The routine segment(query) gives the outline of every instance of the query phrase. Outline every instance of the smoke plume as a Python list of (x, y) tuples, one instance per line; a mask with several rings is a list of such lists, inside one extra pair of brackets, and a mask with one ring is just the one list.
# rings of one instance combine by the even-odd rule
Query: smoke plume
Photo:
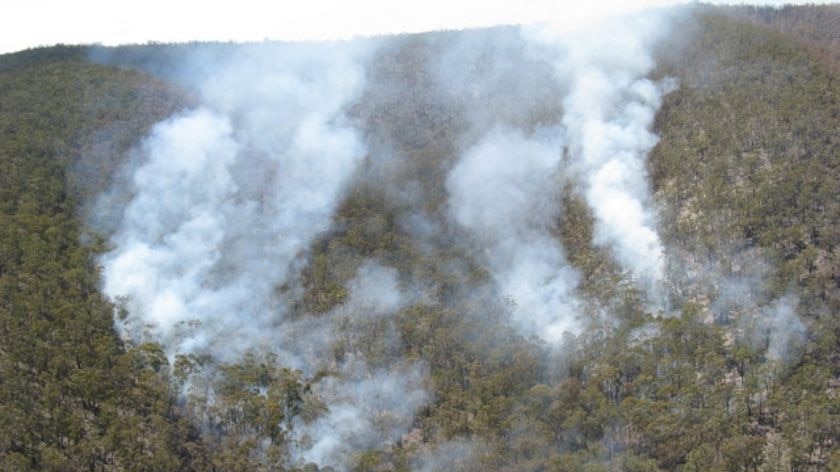
[[(422, 385), (426, 375), (422, 364), (400, 361), (398, 340), (386, 319), (406, 303), (395, 271), (369, 260), (346, 286), (350, 296), (342, 306), (320, 317), (291, 317), (292, 302), (302, 294), (299, 278), (310, 244), (330, 227), (333, 215), (367, 149), (346, 114), (365, 86), (365, 63), (371, 45), (364, 41), (347, 44), (249, 46), (212, 54), (199, 50), (175, 76), (199, 90), (201, 105), (157, 124), (135, 153), (143, 160), (130, 164), (130, 195), (111, 239), (113, 249), (102, 257), (105, 294), (123, 301), (128, 316), (119, 325), (126, 339), (159, 341), (172, 359), (177, 355), (209, 356), (217, 363), (234, 363), (246, 352), (275, 352), (279, 363), (311, 375), (318, 370), (332, 373), (312, 384), (313, 394), (327, 406), (322, 416), (308, 422), (298, 419), (292, 434), (294, 460), (342, 468), (351, 463), (351, 454), (363, 448), (380, 447), (398, 439), (410, 426), (416, 409), (429, 399)], [(372, 367), (361, 354), (365, 324), (384, 320), (386, 333), (374, 341), (383, 344), (390, 360)], [(117, 191), (104, 196), (99, 208), (118, 205)], [(186, 382), (185, 393), (195, 384), (207, 388), (206, 382)], [(339, 362), (333, 349), (341, 350)], [(212, 392), (203, 396), (212, 402)]]
[[(502, 102), (498, 112), (487, 113), (481, 108), (467, 112), (474, 133), (482, 136), (464, 151), (447, 179), (451, 216), (480, 246), (479, 256), (491, 274), (501, 294), (513, 302), (513, 321), (527, 334), (537, 334), (549, 342), (559, 341), (563, 332), (580, 330), (580, 304), (575, 292), (579, 277), (566, 261), (562, 246), (553, 234), (561, 215), (560, 192), (567, 183), (582, 191), (595, 219), (594, 244), (609, 248), (621, 267), (646, 291), (654, 308), (662, 305), (661, 283), (664, 275), (664, 249), (656, 229), (656, 215), (647, 180), (645, 157), (658, 140), (650, 130), (662, 96), (671, 83), (657, 83), (647, 78), (654, 66), (650, 48), (665, 28), (655, 12), (617, 18), (599, 18), (577, 29), (547, 25), (520, 28), (520, 44), (499, 32), (496, 42), (486, 40), (496, 57), (477, 62), (483, 74), (451, 78), (441, 73), (440, 82), (457, 90), (472, 90), (477, 94), (500, 89), (510, 90), (515, 99)], [(525, 51), (528, 65), (538, 74), (546, 67), (557, 108), (544, 95), (546, 87), (529, 93), (514, 85), (506, 87), (517, 65), (510, 52)], [(482, 57), (474, 51), (477, 45), (467, 44), (444, 56), (448, 64), (467, 54)]]
[[(123, 329), (129, 338), (148, 336), (163, 343), (171, 353), (205, 353), (226, 361), (242, 350), (269, 343), (288, 307), (282, 292), (293, 292), (305, 251), (313, 239), (329, 227), (332, 214), (365, 151), (359, 135), (348, 122), (343, 110), (360, 93), (365, 80), (360, 50), (325, 46), (316, 54), (308, 54), (306, 48), (241, 48), (197, 84), (204, 105), (158, 124), (141, 146), (144, 161), (134, 173), (131, 182), (133, 196), (125, 209), (119, 228), (112, 238), (113, 250), (103, 257), (106, 295), (127, 297), (130, 316)], [(178, 326), (196, 319), (202, 327), (180, 337)]]
[(523, 33), (535, 47), (535, 53), (552, 64), (557, 80), (566, 86), (566, 94), (563, 100), (563, 134), (574, 172), (578, 175), (583, 193), (595, 219), (595, 244), (610, 248), (620, 266), (637, 278), (653, 298), (657, 298), (656, 285), (662, 280), (664, 269), (664, 249), (656, 228), (656, 212), (651, 199), (645, 164), (645, 157), (658, 140), (650, 130), (663, 95), (673, 84), (668, 80), (658, 84), (647, 77), (653, 69), (652, 46), (666, 29), (662, 13), (653, 11), (618, 17), (605, 17), (576, 29), (558, 29), (547, 26), (523, 29)]
[(480, 258), (485, 261), (502, 295), (512, 302), (513, 321), (528, 334), (536, 334), (551, 342), (559, 341), (565, 331), (577, 331), (575, 315), (578, 304), (574, 295), (578, 274), (566, 264), (561, 244), (551, 236), (553, 223), (559, 215), (557, 190), (560, 186), (560, 146), (548, 139), (528, 138), (518, 131), (498, 129), (490, 133), (478, 144), (466, 152), (450, 173), (447, 182), (452, 215), (456, 222), (471, 233), (480, 248)]
[(413, 422), (415, 412), (430, 399), (423, 386), (427, 373), (418, 365), (391, 366), (388, 370), (371, 370), (361, 362), (351, 362), (345, 365), (340, 378), (331, 378), (319, 384), (317, 394), (329, 405), (329, 412), (312, 423), (297, 423), (295, 431), (301, 445), (294, 453), (295, 457), (302, 461), (342, 468), (351, 462), (352, 455), (355, 451), (392, 445), (407, 431)]
[[(394, 315), (413, 303), (457, 307), (459, 302), (442, 298), (485, 298), (483, 273), (521, 334), (539, 337), (554, 347), (586, 326), (579, 273), (569, 262), (559, 237), (565, 191), (577, 192), (587, 203), (594, 218), (593, 244), (603, 247), (646, 294), (651, 308), (665, 309), (666, 249), (657, 231), (658, 213), (648, 181), (645, 158), (658, 139), (651, 130), (655, 114), (673, 82), (652, 80), (654, 44), (666, 30), (666, 20), (658, 12), (592, 20), (576, 28), (544, 26), (476, 33), (457, 45), (435, 44), (436, 57), (407, 60), (409, 72), (382, 68), (392, 82), (381, 91), (366, 81), (375, 40), (336, 44), (264, 45), (197, 50), (172, 76), (197, 91), (199, 105), (157, 124), (132, 154), (139, 158), (127, 165), (128, 189), (103, 196), (97, 209), (103, 219), (117, 213), (109, 252), (102, 257), (105, 293), (126, 308), (117, 325), (127, 340), (160, 342), (171, 359), (184, 353), (231, 365), (253, 350), (275, 354), (278, 363), (314, 380), (305, 386), (324, 406), (323, 413), (290, 419), (289, 454), (294, 463), (347, 468), (359, 451), (395, 445), (415, 424), (417, 411), (431, 400), (429, 366), (404, 358)], [(298, 307), (304, 290), (301, 279), (309, 248), (332, 228), (334, 213), (361, 172), (364, 186), (388, 196), (397, 228), (410, 234), (418, 259), (428, 254), (423, 270), (386, 267), (381, 260), (364, 260), (344, 287), (343, 301), (316, 316)], [(725, 285), (706, 313), (723, 318), (734, 312), (761, 313), (766, 330), (743, 326), (747, 336), (762, 332), (768, 358), (785, 359), (804, 337), (792, 297), (743, 301), (754, 282), (740, 284), (716, 272), (709, 279), (684, 284), (710, 298), (706, 285)], [(408, 458), (417, 470), (479, 470), (483, 447), (462, 439), (434, 446), (421, 445)], [(643, 343), (660, 333), (653, 322), (633, 331), (632, 343)], [(357, 106), (371, 115), (364, 138), (349, 110)], [(414, 76), (414, 67), (438, 67), (433, 86)], [(437, 119), (452, 125), (445, 133), (427, 133), (423, 126)], [(436, 278), (469, 286), (435, 291)], [(414, 127), (406, 131), (387, 121), (396, 116)], [(363, 258), (353, 252), (345, 274)]]

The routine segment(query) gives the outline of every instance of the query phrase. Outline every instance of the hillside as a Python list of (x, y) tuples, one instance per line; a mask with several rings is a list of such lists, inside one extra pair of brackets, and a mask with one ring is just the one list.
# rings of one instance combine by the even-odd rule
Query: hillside
[[(663, 37), (652, 42), (650, 64), (625, 63), (604, 52), (553, 63), (552, 50), (512, 27), (379, 38), (348, 43), (147, 45), (116, 48), (57, 46), (0, 57), (0, 470), (184, 470), (825, 471), (840, 470), (840, 146), (840, 86), (835, 45), (840, 12), (835, 6), (788, 7), (779, 11), (698, 6), (669, 15)], [(641, 163), (605, 186), (582, 155), (599, 150), (574, 126), (600, 107), (618, 117), (597, 130)], [(616, 191), (644, 208), (635, 228), (631, 204), (612, 214), (598, 197)], [(574, 87), (615, 65), (621, 63), (599, 94)], [(627, 227), (649, 244), (643, 248), (626, 247)]]

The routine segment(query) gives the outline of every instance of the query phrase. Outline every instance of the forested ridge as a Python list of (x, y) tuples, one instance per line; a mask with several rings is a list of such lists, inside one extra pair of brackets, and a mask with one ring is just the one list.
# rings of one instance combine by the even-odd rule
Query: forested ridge
[[(840, 11), (835, 5), (779, 9), (697, 7), (675, 20), (672, 36), (657, 47), (654, 79), (674, 78), (675, 89), (664, 96), (653, 127), (659, 139), (647, 159), (652, 191), (660, 211), (659, 229), (668, 252), (667, 316), (645, 305), (644, 294), (604, 247), (593, 244), (593, 214), (572, 184), (551, 195), (564, 210), (551, 229), (577, 272), (587, 330), (554, 348), (538, 337), (520, 334), (504, 317), (516, 300), (498, 301), (479, 289), (490, 277), (448, 227), (420, 238), (403, 223), (418, 212), (445, 228), (447, 174), (472, 131), (465, 116), (479, 107), (508, 124), (527, 130), (556, 120), (562, 108), (542, 68), (528, 69), (535, 88), (528, 107), (515, 106), (494, 88), (441, 89), (435, 82), (435, 63), (449, 44), (512, 34), (512, 28), (395, 36), (376, 51), (366, 87), (347, 113), (365, 137), (368, 155), (333, 216), (334, 223), (308, 247), (290, 317), (297, 322), (332, 317), (342, 335), (326, 346), (333, 367), (362, 361), (375, 370), (416, 363), (425, 366), (423, 385), (430, 393), (399, 438), (380, 447), (352, 451), (349, 462), (320, 467), (364, 471), (414, 470), (653, 471), (840, 471), (840, 82), (836, 49)], [(339, 377), (338, 368), (309, 372), (281, 362), (278, 353), (254, 351), (235, 361), (188, 355), (168, 358), (164, 345), (121, 338), (114, 322), (127, 317), (125, 305), (104, 296), (98, 257), (110, 250), (110, 225), (97, 220), (98, 196), (125, 179), (124, 167), (155, 123), (195, 106), (196, 93), (164, 72), (187, 45), (150, 45), (115, 48), (55, 46), (0, 57), (0, 470), (196, 470), (320, 470), (294, 454), (316, 438), (296, 436), (296, 430), (323, 417), (331, 408), (318, 397), (319, 386)], [(392, 317), (354, 317), (340, 310), (353, 305), (353, 278), (372, 258), (395, 270), (401, 283), (422, 280), (425, 299), (400, 306)], [(766, 313), (795, 313), (802, 326), (778, 345)], [(461, 65), (477, 77), (488, 62)], [(394, 419), (384, 414), (371, 422), (384, 430)], [(400, 166), (375, 159), (389, 153), (399, 156)], [(398, 191), (378, 184), (392, 178)]]

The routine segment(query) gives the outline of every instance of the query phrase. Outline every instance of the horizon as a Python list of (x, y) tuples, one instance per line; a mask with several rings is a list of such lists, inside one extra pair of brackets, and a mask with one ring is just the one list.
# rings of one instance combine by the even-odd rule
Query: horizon
[[(162, 0), (118, 4), (104, 0), (85, 0), (71, 3), (58, 0), (0, 0), (5, 13), (0, 20), (0, 54), (60, 44), (110, 46), (156, 43), (213, 42), (309, 41), (343, 40), (361, 37), (540, 23), (574, 25), (599, 16), (619, 14), (649, 8), (676, 6), (699, 2), (680, 0), (640, 0), (629, 2), (617, 0), (596, 0), (585, 5), (563, 6), (549, 0), (523, 0), (515, 3), (504, 0), (468, 1), (453, 4), (444, 0), (429, 0), (423, 3), (406, 1), (366, 0), (351, 2), (336, 0), (313, 0), (289, 9), (260, 0), (242, 0), (235, 3), (211, 3), (188, 0), (173, 4)], [(713, 1), (703, 3), (734, 5), (781, 6), (799, 4), (830, 4), (838, 2), (772, 1)]]

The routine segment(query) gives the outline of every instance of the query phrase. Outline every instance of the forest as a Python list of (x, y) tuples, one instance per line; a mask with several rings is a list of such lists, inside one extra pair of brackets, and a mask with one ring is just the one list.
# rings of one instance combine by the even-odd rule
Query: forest
[[(744, 471), (840, 471), (840, 6), (722, 7), (697, 4), (622, 23), (612, 39), (557, 40), (514, 26), (304, 44), (260, 43), (152, 44), (114, 47), (58, 45), (0, 56), (0, 470), (9, 471)], [(627, 160), (603, 159), (612, 149)]]

